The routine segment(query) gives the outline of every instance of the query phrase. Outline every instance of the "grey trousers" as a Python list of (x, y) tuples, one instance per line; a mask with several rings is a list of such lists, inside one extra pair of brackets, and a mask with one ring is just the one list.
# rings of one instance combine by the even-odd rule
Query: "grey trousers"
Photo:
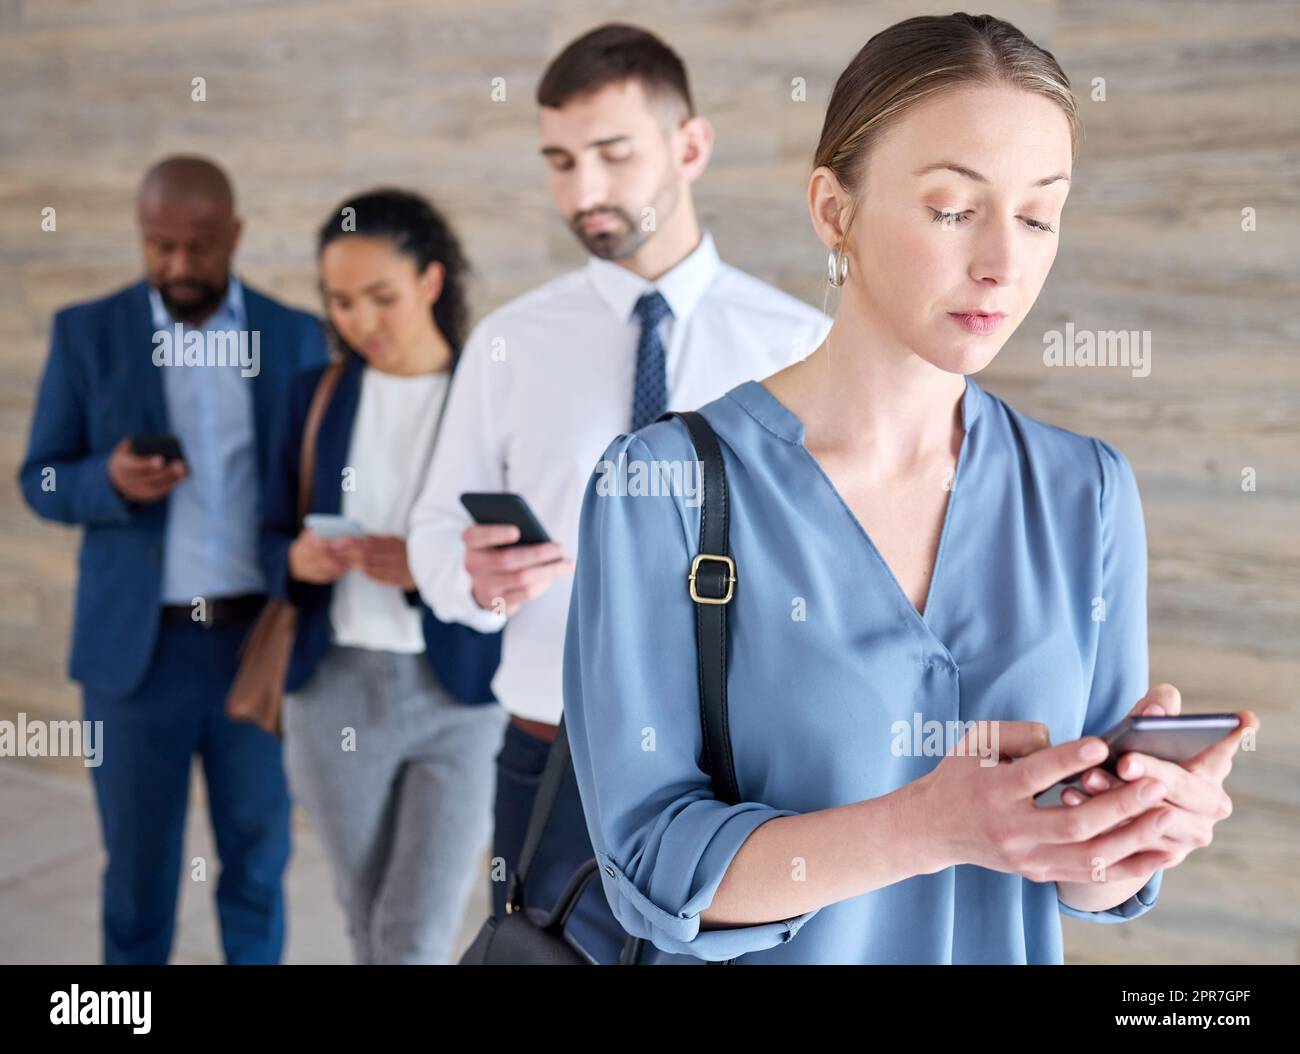
[(422, 654), (404, 654), (336, 646), (328, 652), (304, 687), (284, 698), (284, 758), (291, 791), (323, 841), (358, 963), (447, 963), (450, 959), (491, 833), (496, 756), (508, 717), (498, 704), (462, 705), (444, 690)]

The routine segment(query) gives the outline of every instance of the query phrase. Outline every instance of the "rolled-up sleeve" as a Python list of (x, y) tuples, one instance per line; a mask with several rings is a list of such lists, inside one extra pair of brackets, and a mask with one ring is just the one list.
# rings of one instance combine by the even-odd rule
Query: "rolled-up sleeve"
[[(1097, 650), (1083, 735), (1101, 735), (1120, 722), (1149, 690), (1149, 664), (1147, 614), (1147, 545), (1141, 500), (1134, 474), (1126, 457), (1110, 444), (1094, 439), (1101, 475), (1100, 511), (1101, 523), (1101, 606), (1093, 605), (1105, 614), (1098, 622)], [(1162, 884), (1163, 870), (1156, 870), (1146, 884), (1123, 903), (1102, 911), (1082, 911), (1058, 901), (1061, 914), (1081, 920), (1100, 923), (1123, 922), (1143, 915), (1155, 905)]]
[[(752, 800), (730, 805), (715, 798), (709, 775), (700, 767), (703, 748), (693, 606), (687, 591), (687, 575), (698, 528), (698, 509), (689, 509), (681, 495), (646, 494), (617, 485), (619, 459), (625, 456), (630, 480), (638, 461), (650, 464), (675, 461), (694, 473), (695, 455), (683, 426), (673, 420), (613, 441), (590, 479), (584, 497), (564, 656), (565, 717), (578, 784), (606, 898), (625, 930), (664, 951), (717, 961), (772, 947), (791, 939), (817, 911), (769, 923), (701, 930), (700, 914), (709, 907), (736, 853), (754, 830), (769, 819), (797, 813)], [(743, 704), (732, 699), (731, 721), (744, 712)]]
[(1153, 907), (1157, 901), (1163, 878), (1164, 870), (1157, 870), (1151, 877), (1146, 884), (1132, 896), (1114, 907), (1100, 911), (1084, 911), (1066, 904), (1058, 899), (1058, 906), (1061, 914), (1084, 921), (1106, 924), (1124, 922), (1141, 916)]

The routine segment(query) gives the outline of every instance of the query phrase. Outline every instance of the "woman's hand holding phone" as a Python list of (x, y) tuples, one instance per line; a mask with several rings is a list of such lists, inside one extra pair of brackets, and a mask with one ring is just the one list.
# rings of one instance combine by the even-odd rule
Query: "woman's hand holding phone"
[[(1123, 753), (1117, 768), (1119, 778), (1100, 768), (1089, 769), (1082, 778), (1083, 791), (1068, 789), (1062, 793), (1061, 800), (1067, 806), (1076, 808), (1119, 792), (1141, 778), (1156, 778), (1169, 789), (1164, 803), (1173, 811), (1174, 819), (1161, 837), (1161, 847), (1169, 855), (1169, 862), (1159, 865), (1166, 868), (1178, 866), (1193, 850), (1211, 845), (1214, 826), (1232, 814), (1232, 802), (1223, 785), (1244, 737), (1259, 727), (1259, 720), (1251, 711), (1240, 711), (1240, 727), (1186, 762), (1179, 764), (1136, 752)], [(1131, 711), (1130, 716), (1175, 716), (1181, 713), (1181, 697), (1177, 688), (1169, 684), (1161, 684), (1154, 687)]]
[(409, 568), (405, 538), (393, 535), (368, 534), (359, 536), (341, 535), (329, 538), (322, 537), (306, 527), (291, 545), (289, 551), (290, 573), (294, 579), (314, 584), (331, 584), (350, 570), (359, 570), (374, 580), (407, 591), (415, 589), (416, 584)]
[(1034, 795), (1102, 761), (1107, 747), (1099, 737), (1087, 737), (1051, 748), (1047, 726), (1037, 722), (998, 721), (999, 763), (989, 766), (977, 755), (973, 730), (957, 751), (944, 757), (937, 767), (915, 784), (917, 820), (929, 829), (936, 854), (927, 872), (965, 862), (1036, 881), (1091, 882), (1099, 859), (1106, 862), (1107, 882), (1143, 877), (1166, 864), (1169, 854), (1163, 847), (1163, 823), (1173, 822), (1173, 810), (1162, 806), (1167, 789), (1157, 778), (1143, 777), (1072, 808), (1038, 808)]
[(289, 548), (288, 557), (290, 575), (295, 580), (312, 584), (330, 584), (357, 565), (355, 544), (359, 539), (351, 538), (326, 539), (317, 535), (309, 528), (304, 528)]
[(353, 560), (356, 567), (373, 580), (400, 588), (404, 591), (414, 590), (416, 585), (408, 564), (406, 540), (399, 536), (370, 534), (360, 538), (340, 540), (353, 545), (342, 547), (344, 556)]

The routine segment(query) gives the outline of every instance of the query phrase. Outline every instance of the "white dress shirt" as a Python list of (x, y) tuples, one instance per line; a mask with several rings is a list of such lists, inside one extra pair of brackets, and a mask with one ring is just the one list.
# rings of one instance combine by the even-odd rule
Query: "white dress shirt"
[[(358, 521), (371, 534), (406, 536), (410, 511), (421, 486), (448, 379), (447, 372), (412, 375), (393, 375), (368, 367), (362, 373), (358, 407), (350, 440), (346, 465), (352, 469), (352, 487), (342, 490), (340, 514)], [(342, 575), (333, 585), (330, 613), (334, 644), (400, 653), (422, 653), (425, 649), (421, 609), (409, 604), (401, 587), (376, 581), (355, 568)]]
[(482, 631), (503, 630), (502, 659), (492, 687), (507, 712), (557, 725), (562, 715), (563, 649), (572, 579), (564, 576), (509, 618), (479, 607), (473, 597), (460, 534), (472, 521), (458, 499), (463, 492), (518, 492), (568, 558), (576, 556), (581, 503), (585, 487), (611, 439), (630, 430), (639, 323), (632, 309), (642, 293), (658, 288), (673, 312), (660, 323), (665, 352), (669, 409), (689, 410), (716, 399), (744, 380), (764, 378), (812, 352), (823, 339), (830, 320), (809, 305), (721, 261), (709, 233), (683, 261), (652, 284), (614, 262), (591, 257), (585, 267), (548, 282), (488, 314), (471, 333), (457, 369), (438, 446), (425, 486), (412, 511), (407, 548), (411, 569), (423, 597), (442, 621), (457, 621)]

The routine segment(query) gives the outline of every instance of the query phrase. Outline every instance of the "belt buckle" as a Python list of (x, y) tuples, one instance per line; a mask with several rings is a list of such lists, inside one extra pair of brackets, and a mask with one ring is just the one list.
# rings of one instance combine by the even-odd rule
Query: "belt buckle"
[[(717, 605), (726, 604), (733, 598), (736, 580), (734, 560), (728, 556), (722, 555), (700, 553), (694, 557), (688, 578), (690, 598), (697, 603)], [(715, 561), (725, 565), (728, 575), (725, 595), (721, 597), (702, 596), (697, 589), (697, 573), (703, 561)]]

